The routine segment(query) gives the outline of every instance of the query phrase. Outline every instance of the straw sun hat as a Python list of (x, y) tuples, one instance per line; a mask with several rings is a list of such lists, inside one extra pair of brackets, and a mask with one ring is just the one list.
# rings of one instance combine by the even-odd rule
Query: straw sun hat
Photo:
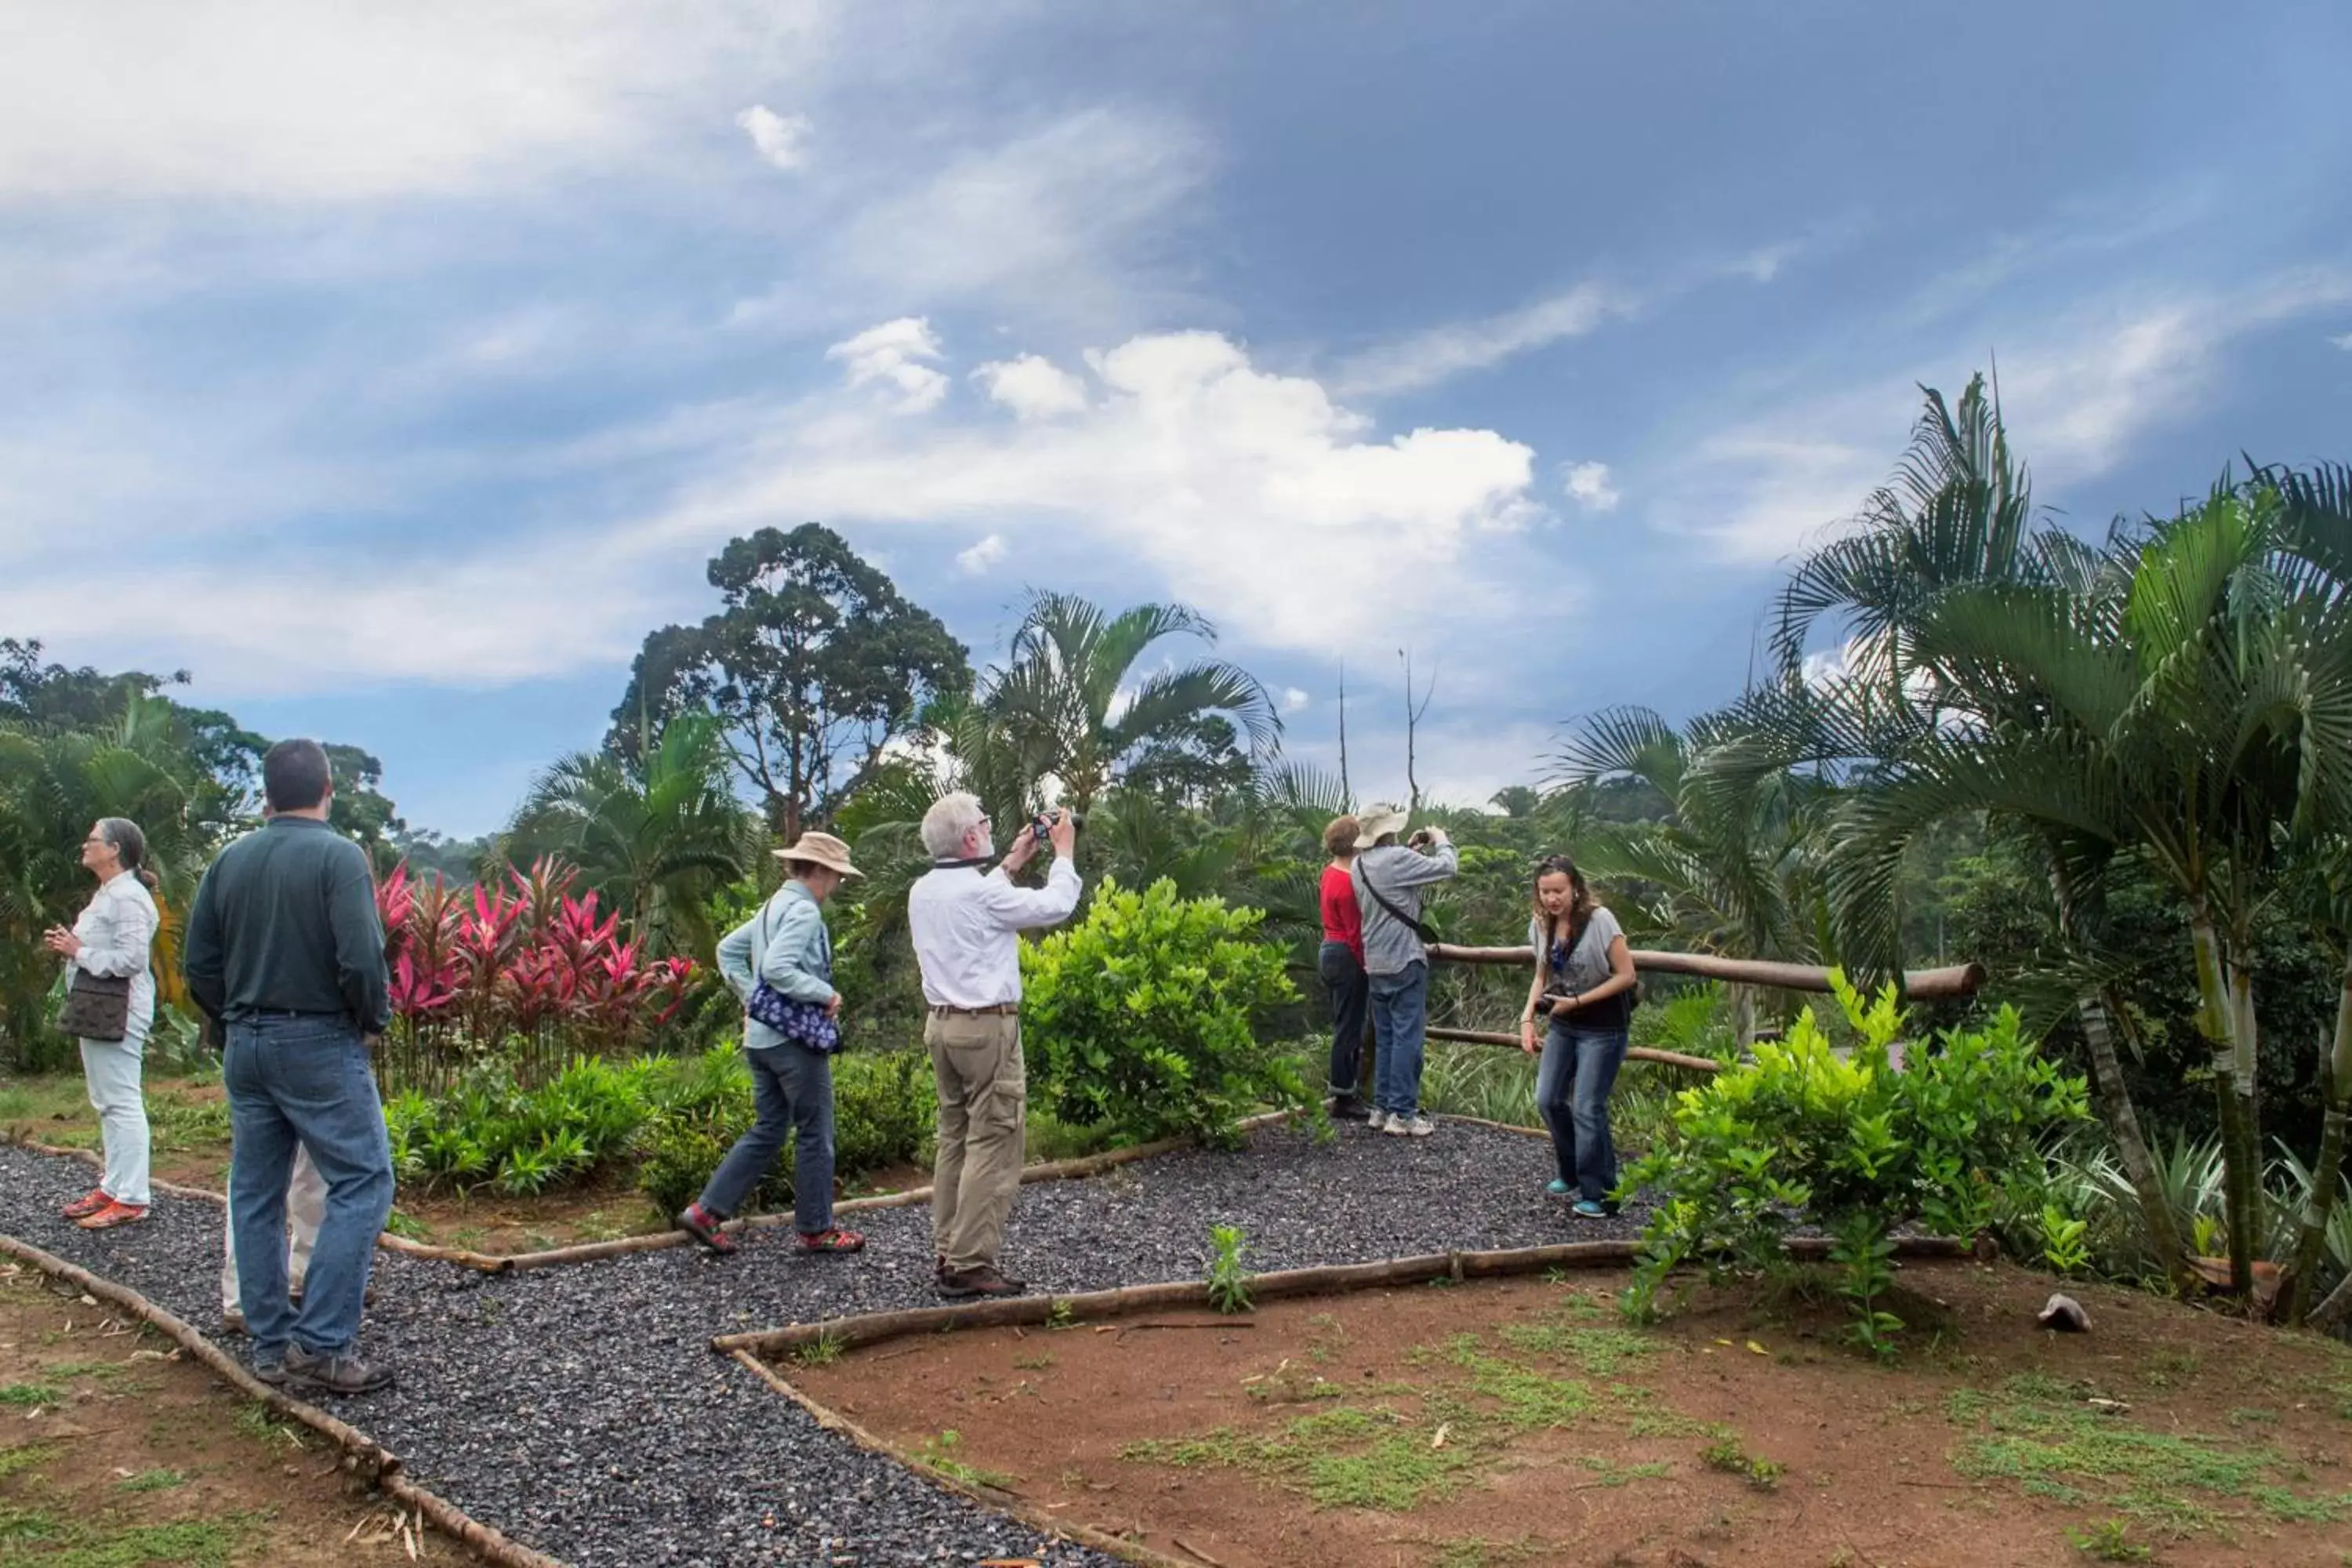
[(791, 847), (773, 851), (775, 857), (787, 862), (806, 861), (833, 869), (845, 877), (857, 878), (863, 875), (851, 864), (848, 846), (836, 837), (822, 832), (805, 832)]
[(1370, 847), (1384, 836), (1402, 833), (1407, 826), (1408, 815), (1405, 810), (1385, 804), (1371, 805), (1358, 814), (1360, 847)]

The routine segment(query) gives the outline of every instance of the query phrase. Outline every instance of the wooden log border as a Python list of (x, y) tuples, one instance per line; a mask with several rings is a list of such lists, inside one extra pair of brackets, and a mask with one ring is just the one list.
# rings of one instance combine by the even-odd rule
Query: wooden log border
[[(743, 1351), (761, 1359), (776, 1359), (819, 1340), (848, 1351), (902, 1336), (968, 1329), (1046, 1324), (1060, 1316), (1065, 1321), (1211, 1305), (1205, 1280), (1137, 1285), (1062, 1296), (1042, 1295), (937, 1307), (894, 1310), (714, 1337), (710, 1347), (721, 1355)], [(1494, 1250), (1457, 1250), (1350, 1265), (1328, 1266), (1252, 1275), (1246, 1283), (1254, 1301), (1341, 1293), (1389, 1286), (1521, 1275), (1556, 1268), (1602, 1268), (1632, 1266), (1639, 1242), (1612, 1239)], [(1912, 1258), (1958, 1258), (1972, 1256), (1971, 1242), (1950, 1237), (1895, 1237), (1895, 1257)], [(1790, 1258), (1815, 1262), (1827, 1258), (1831, 1244), (1827, 1237), (1790, 1237), (1783, 1245)]]
[[(1628, 1047), (1625, 1059), (1645, 1061), (1712, 1075), (1723, 1065), (1713, 1058), (1643, 1047)], [(1427, 1026), (1423, 1033), (1431, 1039), (1523, 1048), (1519, 1037), (1505, 1032), (1478, 1030), (1451, 1026)]]
[(1093, 1526), (1055, 1519), (1017, 1496), (947, 1473), (919, 1455), (892, 1445), (845, 1416), (815, 1401), (750, 1352), (736, 1349), (731, 1357), (768, 1387), (806, 1411), (820, 1427), (919, 1474), (941, 1489), (967, 1498), (997, 1513), (1008, 1516), (1048, 1537), (1068, 1540), (1145, 1568), (1198, 1568), (1197, 1564), (1169, 1556)]
[[(1651, 950), (1632, 950), (1631, 956), (1637, 971), (1684, 975), (1780, 989), (1823, 993), (1831, 991), (1828, 968), (1816, 965)], [(1902, 993), (1906, 1000), (1947, 1000), (1970, 995), (1984, 983), (1985, 972), (1981, 964), (1970, 963), (1904, 973)], [(1529, 965), (1535, 960), (1532, 947), (1477, 947), (1432, 942), (1427, 949), (1431, 961), (1486, 965)]]
[[(92, 1273), (12, 1236), (0, 1232), (0, 1253), (28, 1264), (143, 1321), (240, 1394), (260, 1403), (278, 1415), (317, 1432), (344, 1450), (343, 1468), (364, 1476), (395, 1501), (417, 1512), (427, 1522), (478, 1557), (501, 1568), (566, 1568), (561, 1561), (526, 1547), (405, 1478), (401, 1460), (362, 1432), (318, 1407), (260, 1382), (246, 1366), (174, 1315), (137, 1292)], [(181, 1189), (202, 1196), (201, 1189)]]
[[(680, 1230), (670, 1231), (521, 1254), (493, 1254), (424, 1243), (383, 1231), (377, 1237), (378, 1247), (411, 1257), (451, 1263), (486, 1273), (501, 1274), (590, 1261), (690, 1245), (693, 1239)], [(1192, 1147), (1198, 1142), (1192, 1137), (1177, 1137), (1061, 1161), (1042, 1163), (1023, 1167), (1021, 1184), (1090, 1177), (1123, 1165)], [(842, 1200), (834, 1205), (836, 1214), (929, 1204), (934, 1189), (928, 1184), (898, 1192)], [(721, 1228), (737, 1233), (789, 1226), (793, 1220), (790, 1213), (750, 1216), (728, 1221)], [(98, 1152), (45, 1144), (28, 1138), (12, 1141), (37, 1152), (78, 1159), (93, 1165), (103, 1165)], [(226, 1196), (208, 1190), (154, 1181), (156, 1190), (226, 1205)], [(1283, 1110), (1243, 1119), (1236, 1130), (1244, 1133), (1299, 1116), (1298, 1110)]]

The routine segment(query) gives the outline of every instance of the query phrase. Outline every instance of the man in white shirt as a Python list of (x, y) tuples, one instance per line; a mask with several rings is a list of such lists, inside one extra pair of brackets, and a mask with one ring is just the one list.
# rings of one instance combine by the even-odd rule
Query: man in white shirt
[(995, 1267), (1003, 1225), (1020, 1182), (1025, 1135), (1025, 1073), (1019, 1032), (1019, 931), (1055, 925), (1075, 911), (1082, 888), (1073, 858), (1076, 822), (1067, 811), (1051, 814), (1048, 837), (1055, 854), (1044, 889), (1024, 889), (1011, 879), (1040, 847), (1036, 835), (1024, 824), (1000, 866), (985, 875), (982, 868), (993, 853), (990, 821), (975, 795), (958, 793), (936, 801), (923, 819), (920, 837), (936, 864), (908, 892), (908, 921), (929, 1009), (925, 1036), (934, 1066), (939, 1101), (933, 1208), (939, 1290), (950, 1300), (1010, 1296), (1024, 1288)]

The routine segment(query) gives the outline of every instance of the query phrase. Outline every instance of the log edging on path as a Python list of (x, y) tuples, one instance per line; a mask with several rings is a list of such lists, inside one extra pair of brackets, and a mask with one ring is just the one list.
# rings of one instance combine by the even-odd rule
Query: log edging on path
[[(772, 1359), (820, 1340), (845, 1351), (904, 1336), (964, 1329), (1033, 1325), (1212, 1305), (1208, 1283), (1192, 1280), (1129, 1286), (1067, 1295), (1041, 1295), (945, 1306), (887, 1310), (713, 1337), (712, 1351)], [(1558, 1268), (1601, 1268), (1630, 1266), (1637, 1260), (1639, 1241), (1613, 1239), (1490, 1250), (1455, 1250), (1360, 1264), (1327, 1266), (1250, 1275), (1246, 1286), (1253, 1301), (1341, 1293), (1389, 1286), (1519, 1275)], [(1897, 1258), (1962, 1258), (1972, 1255), (1971, 1242), (1951, 1237), (1909, 1237), (1894, 1238)], [(1790, 1257), (1809, 1261), (1826, 1258), (1832, 1243), (1828, 1237), (1789, 1237), (1782, 1244)]]
[(1067, 1540), (1146, 1568), (1198, 1568), (1189, 1563), (1087, 1524), (1058, 1520), (1013, 1493), (979, 1484), (946, 1471), (919, 1455), (888, 1442), (849, 1418), (814, 1399), (749, 1351), (735, 1350), (731, 1357), (772, 1390), (801, 1407), (824, 1430), (917, 1473), (936, 1485), (1051, 1537)]
[[(343, 1468), (364, 1476), (395, 1501), (415, 1510), (425, 1521), (483, 1560), (504, 1568), (567, 1568), (560, 1560), (524, 1546), (404, 1477), (401, 1459), (362, 1432), (318, 1407), (262, 1383), (244, 1365), (178, 1317), (140, 1294), (5, 1233), (0, 1233), (0, 1251), (131, 1313), (156, 1330), (240, 1394), (329, 1439), (344, 1451)], [(177, 1190), (208, 1197), (199, 1188)]]
[[(420, 1242), (385, 1231), (378, 1234), (377, 1247), (410, 1257), (449, 1263), (494, 1275), (597, 1260), (689, 1245), (694, 1238), (676, 1229), (646, 1235), (520, 1254), (492, 1254)], [(1074, 1158), (1024, 1166), (1021, 1184), (1089, 1177), (1118, 1166), (1196, 1146), (1195, 1137), (1180, 1136)], [(833, 1205), (837, 1215), (929, 1203), (934, 1188), (928, 1184), (898, 1192), (841, 1200)], [(721, 1228), (734, 1234), (790, 1225), (794, 1217), (788, 1212), (728, 1220)], [(94, 1151), (48, 1145), (27, 1137), (10, 1141), (39, 1153), (73, 1158), (102, 1166), (102, 1156)], [(1295, 1118), (1302, 1112), (1295, 1109), (1271, 1111), (1241, 1120), (1234, 1130), (1243, 1133)], [(226, 1205), (223, 1194), (161, 1182), (150, 1184), (159, 1191)]]

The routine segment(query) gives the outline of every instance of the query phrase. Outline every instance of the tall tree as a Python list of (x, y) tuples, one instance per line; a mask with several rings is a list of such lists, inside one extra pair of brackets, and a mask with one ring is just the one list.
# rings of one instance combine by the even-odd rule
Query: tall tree
[(905, 599), (886, 574), (861, 558), (833, 531), (811, 521), (787, 533), (771, 527), (731, 542), (709, 565), (709, 582), (720, 593), (723, 608), (697, 626), (669, 626), (647, 636), (605, 742), (618, 754), (629, 755), (640, 733), (656, 733), (677, 712), (705, 708), (718, 716), (725, 754), (757, 794), (772, 828), (787, 838), (830, 816), (838, 802), (885, 759), (891, 742), (913, 733), (925, 700), (969, 689), (968, 652), (932, 615)]

